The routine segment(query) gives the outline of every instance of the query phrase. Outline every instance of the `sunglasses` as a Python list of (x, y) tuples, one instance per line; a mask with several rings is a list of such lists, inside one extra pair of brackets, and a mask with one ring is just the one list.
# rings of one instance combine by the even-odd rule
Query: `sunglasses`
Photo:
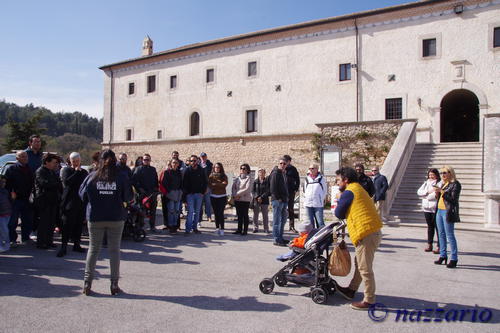
[(191, 162), (197, 162), (197, 160), (196, 159), (192, 159), (192, 160), (189, 161)]
[(286, 163), (285, 162), (281, 162), (278, 164), (282, 165), (286, 165)]
[(448, 172), (444, 171), (445, 172), (440, 172), (441, 175), (448, 174)]
[(149, 159), (143, 159), (143, 161), (152, 161)]
[(247, 170), (247, 168), (243, 167), (241, 167), (240, 170)]

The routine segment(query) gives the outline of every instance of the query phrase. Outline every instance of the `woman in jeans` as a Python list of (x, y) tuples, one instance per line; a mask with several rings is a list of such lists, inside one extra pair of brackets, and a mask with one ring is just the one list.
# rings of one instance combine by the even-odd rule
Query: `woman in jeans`
[(164, 212), (166, 212), (166, 217), (167, 227), (170, 233), (174, 233), (177, 232), (177, 224), (179, 216), (180, 201), (182, 196), (182, 175), (179, 169), (180, 162), (176, 158), (169, 161), (167, 169), (163, 171), (159, 178), (160, 185), (159, 187), (162, 194), (162, 206)]
[(212, 172), (209, 177), (208, 182), (208, 187), (211, 191), (210, 197), (211, 201), (211, 205), (214, 211), (216, 227), (216, 234), (221, 236), (224, 235), (224, 211), (227, 201), (227, 197), (226, 188), (228, 184), (228, 179), (223, 167), (222, 163), (216, 163), (213, 168)]
[(264, 231), (269, 234), (268, 217), (269, 198), (270, 194), (269, 181), (266, 175), (266, 170), (261, 167), (258, 171), (258, 178), (254, 181), (252, 193), (253, 197), (253, 220), (254, 228), (253, 232), (257, 234), (259, 227), (258, 217), (260, 211), (262, 214), (262, 219)]
[(127, 214), (123, 204), (133, 199), (133, 196), (129, 182), (126, 176), (118, 171), (116, 157), (113, 151), (108, 149), (102, 152), (97, 169), (87, 177), (80, 188), (79, 194), (81, 198), (87, 205), (87, 215), (90, 243), (86, 261), (83, 293), (90, 296), (92, 282), (94, 274), (96, 263), (103, 241), (104, 234), (107, 233), (108, 243), (108, 252), (110, 257), (111, 279), (111, 284), (110, 289), (112, 296), (122, 292), (118, 285), (120, 260), (120, 245), (124, 223)]
[(248, 228), (249, 222), (249, 217), (248, 213), (251, 199), (253, 198), (251, 194), (253, 186), (253, 181), (250, 176), (250, 166), (247, 164), (242, 164), (240, 167), (240, 173), (239, 177), (235, 178), (232, 188), (232, 196), (234, 199), (238, 220), (238, 229), (233, 233), (236, 234), (247, 235)]
[(458, 258), (458, 248), (454, 232), (454, 223), (460, 222), (459, 213), (459, 198), (461, 190), (461, 185), (456, 179), (455, 173), (452, 167), (448, 166), (443, 166), (440, 171), (442, 181), (438, 183), (435, 189), (437, 202), (436, 219), (436, 223), (438, 230), (440, 250), (440, 258), (433, 263), (440, 265), (444, 262), (446, 264), (448, 259), (447, 252), (447, 242), (450, 244), (451, 256), (449, 263), (447, 265), (448, 268), (454, 268), (457, 266)]
[[(440, 181), (439, 171), (436, 169), (430, 169), (427, 174), (428, 175), (427, 179), (417, 191), (418, 196), (422, 199), (422, 206), (427, 224), (427, 247), (423, 250), (426, 252), (431, 252), (433, 249), (433, 242), (435, 231), (436, 222), (435, 221), (435, 215), (437, 200), (436, 201), (435, 188), (436, 184)], [(433, 252), (439, 254), (439, 238), (437, 241), (437, 249)]]

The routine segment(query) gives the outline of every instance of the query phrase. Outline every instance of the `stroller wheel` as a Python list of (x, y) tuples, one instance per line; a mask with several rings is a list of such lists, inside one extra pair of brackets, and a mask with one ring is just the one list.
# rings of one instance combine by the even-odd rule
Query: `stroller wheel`
[(274, 283), (271, 279), (267, 278), (265, 279), (264, 279), (260, 282), (259, 287), (260, 291), (265, 294), (269, 294), (273, 291), (274, 287)]
[(311, 297), (313, 301), (317, 304), (326, 304), (328, 299), (328, 293), (322, 288), (316, 287), (311, 290)]
[(137, 230), (133, 233), (133, 237), (134, 241), (139, 242), (141, 242), (145, 240), (146, 234), (144, 230), (142, 229), (138, 230)]
[(282, 287), (286, 286), (288, 281), (287, 280), (285, 275), (281, 273), (277, 275), (276, 275), (274, 279), (274, 281), (278, 286)]

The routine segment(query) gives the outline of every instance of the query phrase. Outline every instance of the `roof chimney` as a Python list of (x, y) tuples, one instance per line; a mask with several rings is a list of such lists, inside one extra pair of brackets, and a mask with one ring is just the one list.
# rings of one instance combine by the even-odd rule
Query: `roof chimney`
[(148, 36), (146, 36), (143, 41), (142, 48), (142, 56), (149, 56), (153, 54), (153, 43), (152, 39)]

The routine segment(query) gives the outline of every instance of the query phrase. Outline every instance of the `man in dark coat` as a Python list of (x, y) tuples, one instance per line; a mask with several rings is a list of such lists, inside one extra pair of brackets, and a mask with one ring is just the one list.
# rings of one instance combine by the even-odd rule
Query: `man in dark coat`
[(132, 174), (133, 176), (132, 170), (128, 167), (127, 163), (128, 157), (126, 153), (121, 153), (119, 154), (119, 158), (117, 164), (117, 165), (119, 172), (124, 174), (130, 182), (132, 179)]
[(56, 154), (46, 153), (42, 160), (42, 166), (35, 172), (35, 206), (38, 207), (39, 215), (39, 223), (37, 231), (37, 247), (41, 249), (47, 249), (56, 245), (53, 242), (53, 236), (55, 224), (59, 211), (62, 188), (61, 182), (57, 172), (59, 169), (60, 159)]
[(383, 222), (386, 220), (384, 208), (386, 207), (384, 205), (386, 197), (386, 193), (388, 189), (388, 182), (386, 177), (379, 172), (379, 168), (380, 167), (376, 166), (372, 168), (374, 188), (375, 188), (375, 194), (373, 198), (374, 200), (377, 211)]
[(284, 157), (279, 160), (279, 164), (272, 171), (269, 177), (269, 182), (271, 198), (271, 202), (273, 211), (273, 233), (274, 245), (279, 246), (287, 246), (287, 242), (284, 240), (283, 235), (284, 227), (286, 223), (287, 215), (287, 207), (289, 196), (286, 178), (286, 168), (287, 162)]
[(18, 219), (21, 218), (21, 239), (24, 244), (30, 240), (30, 233), (32, 232), (34, 215), (32, 202), (30, 201), (34, 185), (34, 176), (28, 164), (28, 154), (24, 151), (17, 151), (16, 156), (17, 161), (15, 165), (10, 165), (5, 172), (6, 184), (6, 188), (11, 195), (12, 203), (12, 213), (9, 222), (9, 236), (12, 247), (16, 247)]
[(296, 168), (292, 164), (292, 158), (288, 155), (284, 155), (283, 157), (287, 163), (286, 169), (285, 170), (287, 183), (288, 195), (288, 203), (287, 201), (289, 224), (289, 230), (297, 232), (294, 227), (294, 220), (295, 216), (294, 209), (295, 199), (295, 195), (298, 190), (300, 186), (300, 177), (298, 172)]
[(63, 188), (61, 202), (62, 224), (62, 237), (61, 248), (57, 254), (58, 258), (66, 255), (67, 246), (70, 236), (73, 241), (73, 251), (82, 253), (86, 251), (80, 245), (81, 236), (83, 224), (85, 217), (85, 206), (78, 193), (80, 187), (88, 174), (86, 170), (81, 168), (81, 160), (79, 152), (72, 152), (69, 158), (70, 162), (70, 166), (64, 167), (61, 172), (61, 177)]
[[(150, 165), (151, 161), (151, 156), (148, 154), (143, 154), (142, 165), (135, 168), (132, 177), (132, 182), (134, 187), (139, 194), (139, 200), (142, 201), (146, 197), (150, 196), (155, 193), (159, 193), (158, 175), (155, 168)], [(152, 233), (156, 233), (156, 218), (157, 196), (153, 195), (151, 198), (151, 209), (152, 213), (149, 222), (150, 226), (150, 230)]]
[(373, 197), (375, 193), (375, 190), (373, 182), (370, 177), (368, 177), (365, 173), (365, 169), (363, 164), (359, 163), (355, 164), (355, 169), (358, 176), (358, 181), (365, 190), (366, 190), (370, 197)]

